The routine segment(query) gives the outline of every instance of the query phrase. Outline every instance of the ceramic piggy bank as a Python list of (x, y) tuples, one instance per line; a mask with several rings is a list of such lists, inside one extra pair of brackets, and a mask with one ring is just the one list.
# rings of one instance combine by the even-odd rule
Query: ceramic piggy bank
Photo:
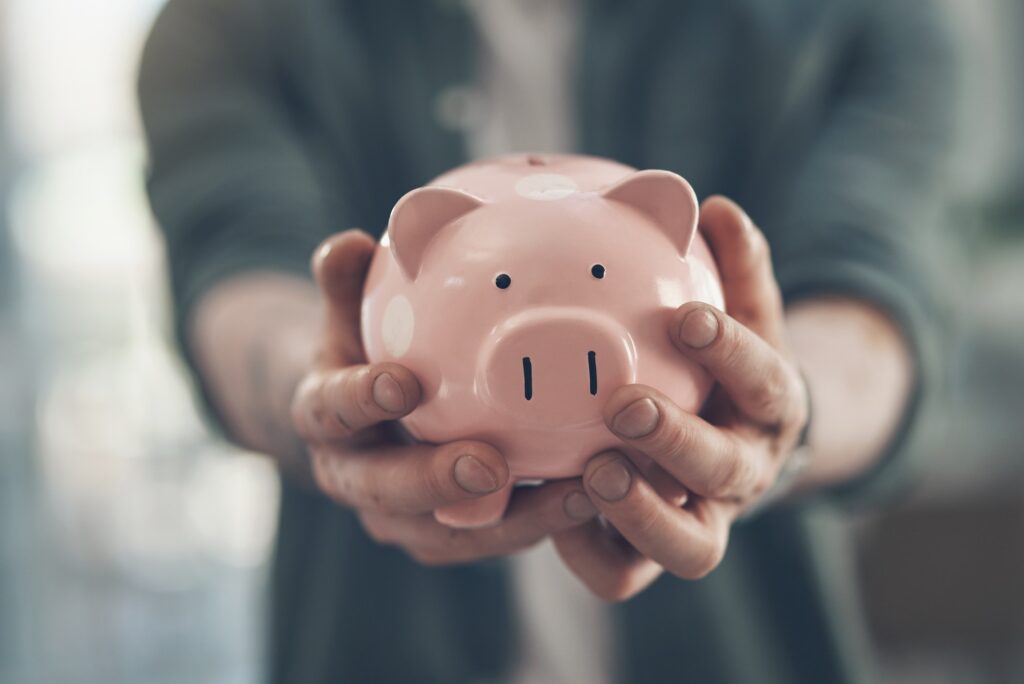
[(593, 454), (620, 444), (602, 421), (601, 410), (612, 391), (627, 383), (644, 383), (660, 389), (686, 410), (698, 411), (711, 386), (710, 377), (671, 345), (668, 327), (671, 313), (686, 301), (701, 300), (722, 308), (723, 298), (717, 271), (707, 245), (696, 231), (698, 206), (694, 192), (682, 177), (666, 171), (640, 171), (609, 160), (582, 156), (517, 155), (464, 165), (405, 195), (396, 205), (367, 277), (362, 313), (362, 336), (369, 361), (395, 361), (411, 369), (422, 383), (423, 403), (402, 421), (414, 438), (432, 443), (475, 438), (495, 446), (506, 456), (514, 480), (577, 477)]

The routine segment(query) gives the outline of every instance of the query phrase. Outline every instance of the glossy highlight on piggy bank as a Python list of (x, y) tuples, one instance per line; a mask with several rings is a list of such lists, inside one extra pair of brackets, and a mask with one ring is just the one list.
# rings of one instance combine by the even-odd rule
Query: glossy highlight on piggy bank
[(589, 457), (621, 443), (602, 422), (601, 409), (613, 390), (625, 384), (642, 383), (658, 388), (686, 410), (698, 411), (711, 386), (709, 375), (674, 349), (667, 331), (672, 311), (694, 299), (723, 307), (722, 289), (712, 255), (696, 229), (699, 204), (685, 179), (669, 171), (640, 170), (601, 158), (570, 155), (515, 155), (464, 165), (405, 195), (395, 206), (366, 280), (362, 314), (363, 344), (370, 362), (395, 361), (413, 370), (423, 388), (423, 403), (402, 422), (415, 438), (432, 443), (473, 438), (492, 444), (506, 456), (514, 480), (579, 476)]

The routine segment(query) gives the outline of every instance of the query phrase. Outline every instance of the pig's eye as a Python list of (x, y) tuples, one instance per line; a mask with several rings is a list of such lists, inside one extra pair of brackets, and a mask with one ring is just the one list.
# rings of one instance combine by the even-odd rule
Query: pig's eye
[(601, 263), (595, 264), (591, 267), (591, 273), (594, 278), (599, 279), (603, 279), (605, 275), (605, 267)]
[(507, 289), (511, 284), (511, 278), (507, 273), (502, 273), (496, 277), (495, 282), (496, 286), (500, 289)]

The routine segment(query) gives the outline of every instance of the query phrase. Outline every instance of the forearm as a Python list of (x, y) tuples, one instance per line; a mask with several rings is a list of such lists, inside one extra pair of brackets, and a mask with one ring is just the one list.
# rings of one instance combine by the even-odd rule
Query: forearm
[(321, 313), (319, 297), (314, 283), (298, 277), (266, 272), (242, 276), (225, 281), (203, 297), (190, 321), (189, 340), (197, 366), (226, 431), (231, 438), (244, 447), (272, 455), (289, 472), (303, 478), (309, 474), (304, 446), (292, 427), (290, 412), (291, 397), (301, 377), (311, 366), (317, 352)]
[[(164, 4), (149, 36), (139, 68), (139, 106), (149, 154), (147, 191), (166, 245), (175, 298), (191, 311), (184, 335), (215, 410), (229, 436), (243, 446), (275, 455), (289, 465), (305, 462), (304, 455), (290, 429), (287, 413), (292, 387), (312, 355), (319, 311), (313, 283), (272, 270), (289, 268), (298, 274), (340, 209), (324, 192), (318, 158), (293, 123), (281, 94), (281, 72), (273, 50), (274, 26), (266, 7), (243, 0), (173, 0)], [(231, 279), (205, 292), (210, 275), (263, 263), (268, 270)]]
[(895, 433), (906, 406), (913, 382), (914, 365), (902, 334), (889, 318), (868, 303), (844, 298), (828, 298), (802, 301), (787, 310), (787, 328), (788, 340), (808, 384), (812, 403), (812, 418), (808, 442), (811, 457), (798, 485), (802, 490), (844, 482), (864, 472), (876, 462)]

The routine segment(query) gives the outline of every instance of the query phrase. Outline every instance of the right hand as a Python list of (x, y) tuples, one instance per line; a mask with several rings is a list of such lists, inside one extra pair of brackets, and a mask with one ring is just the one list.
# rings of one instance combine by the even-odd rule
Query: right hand
[(333, 500), (356, 511), (369, 535), (379, 542), (399, 546), (420, 562), (431, 564), (461, 563), (513, 553), (535, 544), (555, 532), (570, 529), (597, 515), (578, 478), (558, 481), (516, 491), (503, 518), (494, 525), (476, 529), (454, 529), (436, 521), (434, 511), (454, 504), (476, 500), (510, 486), (508, 465), (502, 455), (487, 443), (465, 440), (438, 445), (410, 443), (394, 421), (410, 413), (421, 400), (421, 386), (411, 371), (396, 363), (366, 364), (359, 328), (363, 283), (376, 246), (371, 236), (354, 229), (328, 239), (315, 251), (312, 270), (326, 302), (326, 317), (319, 360), (298, 385), (291, 408), (295, 428), (309, 446), (316, 485)]

